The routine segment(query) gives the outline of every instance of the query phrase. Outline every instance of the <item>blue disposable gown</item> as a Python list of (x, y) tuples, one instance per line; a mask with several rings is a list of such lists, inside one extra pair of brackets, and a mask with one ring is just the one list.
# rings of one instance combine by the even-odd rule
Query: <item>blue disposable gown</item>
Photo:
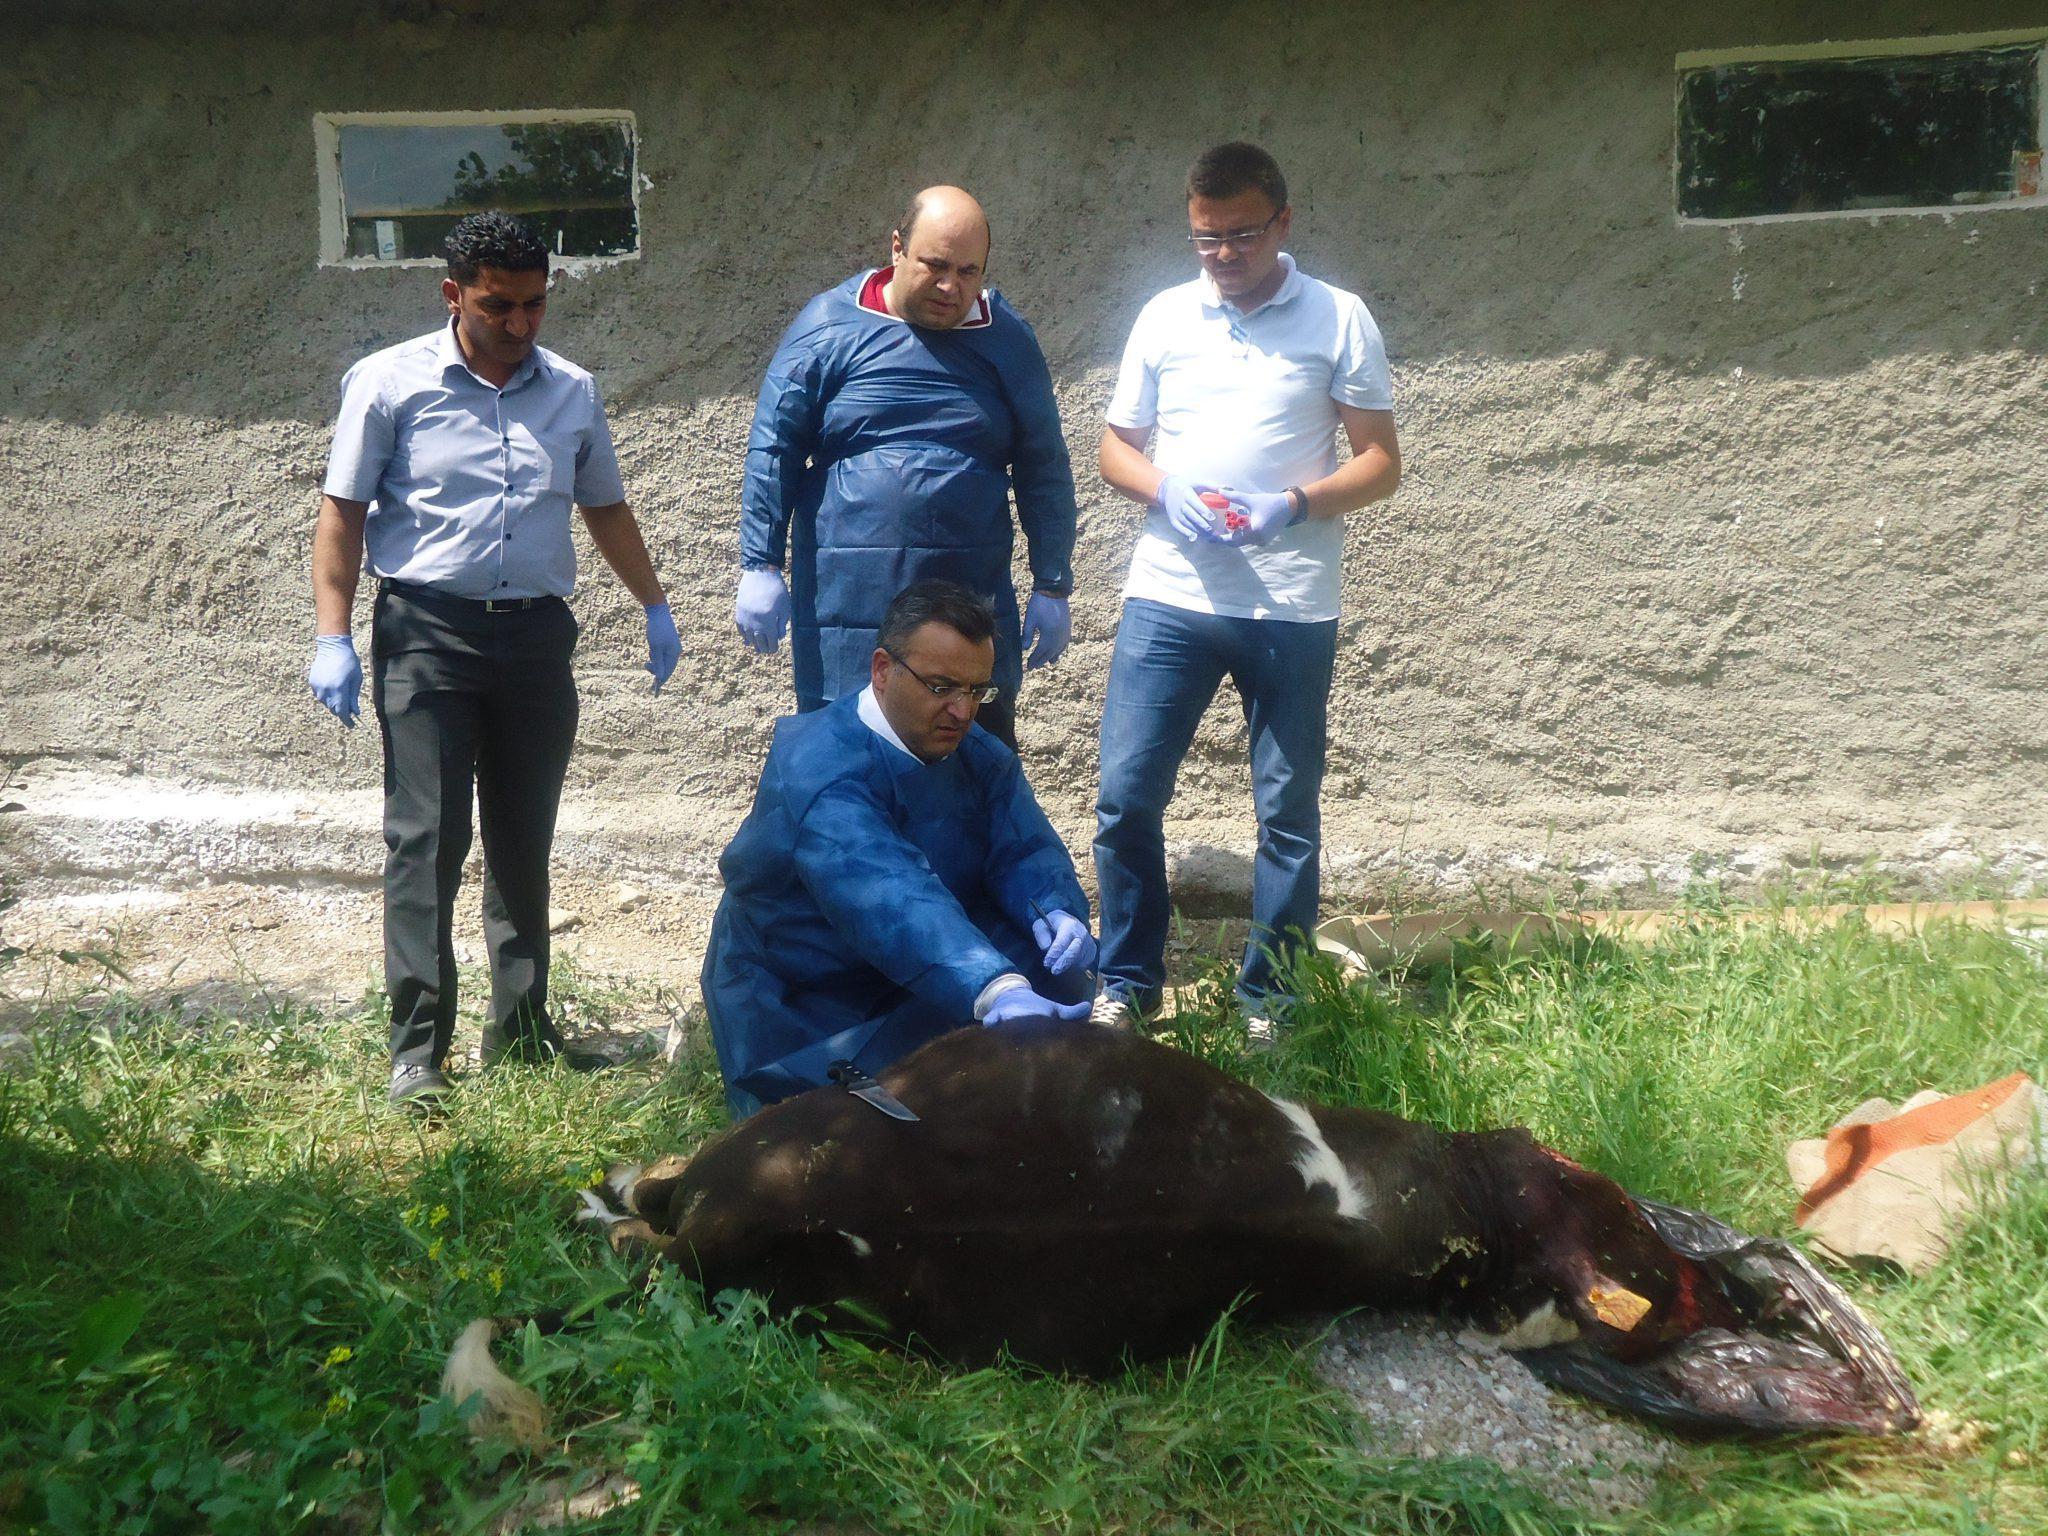
[(823, 1083), (830, 1063), (846, 1058), (871, 1073), (946, 1030), (973, 1022), (973, 1005), (990, 980), (1012, 970), (1047, 986), (1029, 930), (1033, 918), (1056, 908), (1087, 920), (1089, 910), (1068, 852), (1034, 798), (1015, 755), (981, 728), (971, 727), (952, 756), (924, 765), (872, 731), (857, 715), (858, 694), (848, 693), (824, 710), (779, 719), (752, 809), (719, 861), (725, 887), (702, 971), (703, 996), (730, 1102), (739, 1114)]
[(883, 609), (911, 581), (939, 575), (959, 581), (993, 601), (998, 617), (994, 679), (1013, 699), (1021, 681), (1020, 625), (1011, 573), (1013, 536), (1008, 500), (1012, 487), (1035, 587), (1062, 596), (1070, 591), (1076, 508), (1073, 479), (1048, 369), (1031, 328), (997, 293), (985, 292), (986, 319), (949, 330), (926, 329), (860, 308), (861, 273), (810, 301), (785, 334), (763, 379), (749, 443), (742, 497), (741, 546), (743, 561), (780, 567), (790, 545), (791, 637), (797, 707), (803, 710), (865, 686)]

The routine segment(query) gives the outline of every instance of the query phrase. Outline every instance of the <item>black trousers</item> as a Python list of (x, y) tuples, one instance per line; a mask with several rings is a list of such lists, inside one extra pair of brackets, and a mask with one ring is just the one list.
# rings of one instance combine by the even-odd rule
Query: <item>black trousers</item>
[(453, 907), (470, 845), (472, 793), (478, 806), (484, 850), (483, 915), (492, 989), (489, 1020), (515, 1038), (547, 1024), (549, 856), (564, 777), (579, 716), (571, 663), (578, 626), (562, 599), (541, 599), (528, 608), (491, 612), (479, 603), (385, 583), (376, 599), (372, 637), (373, 697), (384, 748), (385, 970), (390, 1003), (392, 1060), (438, 1067), (450, 1050), (456, 1013), (456, 965), (452, 937)]

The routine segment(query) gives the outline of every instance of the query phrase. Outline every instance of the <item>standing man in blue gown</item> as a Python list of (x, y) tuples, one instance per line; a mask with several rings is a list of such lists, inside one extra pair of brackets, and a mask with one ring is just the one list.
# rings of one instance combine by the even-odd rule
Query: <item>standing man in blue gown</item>
[[(1076, 504), (1071, 468), (1047, 366), (1032, 330), (998, 293), (983, 288), (991, 234), (979, 202), (958, 187), (936, 186), (918, 193), (891, 236), (891, 265), (853, 276), (810, 301), (782, 338), (761, 386), (742, 486), (741, 575), (734, 618), (747, 645), (766, 655), (790, 632), (797, 708), (807, 712), (866, 685), (883, 605), (912, 581), (934, 576), (957, 580), (992, 603), (996, 618), (994, 683), (1003, 694), (981, 712), (980, 726), (1014, 749), (1014, 704), (1024, 669), (1056, 662), (1069, 643)], [(1012, 491), (1033, 578), (1020, 629), (1012, 573)]]
[(1071, 856), (1034, 799), (1015, 754), (974, 723), (995, 692), (995, 619), (985, 599), (954, 582), (928, 579), (902, 591), (882, 616), (867, 685), (820, 710), (779, 719), (752, 810), (719, 861), (724, 887), (702, 973), (703, 994), (730, 1106), (738, 1116), (825, 1082), (831, 1064), (845, 1060), (871, 1074), (943, 1032), (962, 1026), (1016, 1027), (1088, 1017), (1096, 948)]

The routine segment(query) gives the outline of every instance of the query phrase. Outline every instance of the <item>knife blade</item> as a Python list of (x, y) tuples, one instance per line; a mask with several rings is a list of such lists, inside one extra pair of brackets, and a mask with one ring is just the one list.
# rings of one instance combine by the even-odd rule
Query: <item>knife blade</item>
[(904, 1105), (872, 1078), (847, 1060), (833, 1062), (828, 1068), (829, 1079), (882, 1112), (899, 1121), (917, 1122), (920, 1117)]

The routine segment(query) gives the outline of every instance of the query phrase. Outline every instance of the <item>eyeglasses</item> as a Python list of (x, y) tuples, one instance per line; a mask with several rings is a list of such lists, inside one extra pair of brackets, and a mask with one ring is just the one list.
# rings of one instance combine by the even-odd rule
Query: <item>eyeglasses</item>
[(1278, 210), (1259, 227), (1220, 234), (1191, 234), (1186, 237), (1198, 253), (1212, 254), (1226, 244), (1241, 248), (1251, 245), (1263, 237), (1284, 210)]
[(978, 705), (992, 703), (1000, 696), (1001, 688), (993, 683), (974, 685), (934, 682), (921, 674), (900, 654), (892, 650), (886, 652), (937, 699), (949, 702), (957, 698), (966, 697)]

